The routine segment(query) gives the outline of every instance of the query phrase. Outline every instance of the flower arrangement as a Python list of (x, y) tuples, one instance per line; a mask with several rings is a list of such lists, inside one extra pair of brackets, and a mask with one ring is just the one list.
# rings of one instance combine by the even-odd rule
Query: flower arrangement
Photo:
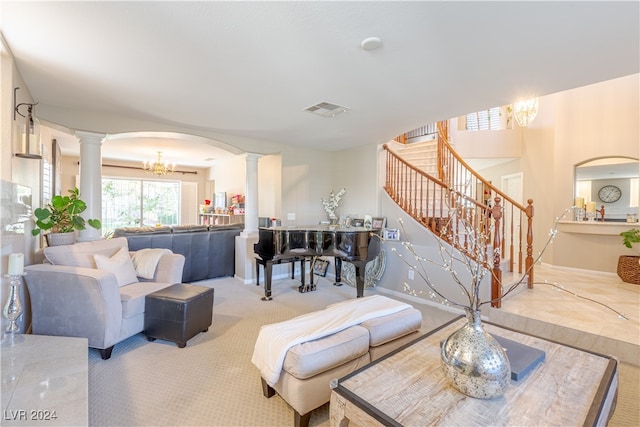
[(334, 221), (338, 219), (335, 212), (338, 207), (339, 207), (339, 203), (342, 198), (346, 192), (344, 188), (337, 193), (337, 194), (332, 191), (330, 193), (328, 200), (321, 198), (322, 205), (324, 210), (328, 215), (330, 220)]

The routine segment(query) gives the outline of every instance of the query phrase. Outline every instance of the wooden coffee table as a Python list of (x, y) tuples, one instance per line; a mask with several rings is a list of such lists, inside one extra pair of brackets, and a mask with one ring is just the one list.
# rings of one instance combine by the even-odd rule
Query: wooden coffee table
[(527, 425), (605, 425), (614, 411), (618, 384), (617, 361), (611, 357), (593, 353), (533, 336), (485, 322), (485, 331), (547, 352), (545, 360), (520, 381), (513, 381), (503, 397), (485, 400), (468, 397), (452, 387), (442, 373), (440, 354), (440, 342), (466, 322), (463, 317), (459, 317), (390, 354), (335, 382), (332, 391), (330, 409), (330, 425), (345, 427), (351, 420), (356, 425), (413, 426), (442, 425)]

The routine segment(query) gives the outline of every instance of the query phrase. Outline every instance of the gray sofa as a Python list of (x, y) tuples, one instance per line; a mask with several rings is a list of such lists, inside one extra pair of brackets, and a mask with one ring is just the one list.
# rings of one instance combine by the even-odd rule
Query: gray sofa
[(131, 258), (136, 253), (131, 253), (124, 237), (44, 248), (45, 263), (25, 266), (25, 280), (31, 301), (33, 334), (44, 335), (88, 338), (88, 347), (99, 349), (103, 359), (109, 358), (115, 344), (144, 330), (145, 295), (180, 282), (184, 260), (182, 255), (169, 253), (159, 254), (147, 271), (148, 278), (141, 278)]
[(235, 237), (239, 235), (243, 228), (244, 224), (233, 224), (231, 225), (201, 225), (117, 228), (114, 232), (114, 237), (123, 237), (127, 239), (130, 250), (134, 251), (146, 248), (164, 248), (169, 249), (174, 253), (183, 255), (186, 259), (181, 282), (186, 283), (215, 278), (235, 275)]

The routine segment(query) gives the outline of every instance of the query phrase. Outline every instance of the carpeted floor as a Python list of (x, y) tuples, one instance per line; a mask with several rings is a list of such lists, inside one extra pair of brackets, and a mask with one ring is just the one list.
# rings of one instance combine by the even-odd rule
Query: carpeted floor
[[(290, 426), (293, 422), (293, 412), (278, 395), (270, 399), (263, 397), (258, 370), (251, 364), (254, 343), (261, 325), (281, 321), (354, 296), (356, 290), (348, 286), (334, 287), (327, 279), (321, 279), (315, 292), (303, 294), (297, 292), (298, 281), (280, 280), (274, 284), (274, 299), (269, 302), (260, 301), (264, 289), (251, 285), (244, 285), (233, 279), (228, 278), (197, 283), (215, 288), (214, 321), (210, 330), (191, 339), (186, 348), (179, 349), (175, 344), (159, 340), (150, 343), (141, 333), (117, 345), (110, 360), (103, 361), (96, 350), (91, 349), (89, 355), (89, 422), (91, 426)], [(638, 386), (640, 382), (638, 367), (622, 364), (620, 368), (620, 385), (616, 412), (610, 426), (640, 426)], [(452, 318), (454, 314), (424, 305), (412, 304), (423, 311), (423, 329), (429, 330)], [(312, 413), (310, 426), (329, 426), (328, 404)], [(367, 294), (377, 293), (375, 290), (367, 290)]]

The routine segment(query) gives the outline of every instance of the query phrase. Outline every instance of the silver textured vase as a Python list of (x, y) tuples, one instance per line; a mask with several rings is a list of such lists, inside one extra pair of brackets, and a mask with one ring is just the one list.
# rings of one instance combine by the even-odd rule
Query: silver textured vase
[(467, 310), (467, 323), (444, 340), (441, 349), (442, 366), (445, 375), (456, 389), (469, 396), (476, 398), (487, 399), (502, 396), (509, 385), (511, 373), (509, 361), (503, 348), (494, 338), (483, 329), (479, 311)]

